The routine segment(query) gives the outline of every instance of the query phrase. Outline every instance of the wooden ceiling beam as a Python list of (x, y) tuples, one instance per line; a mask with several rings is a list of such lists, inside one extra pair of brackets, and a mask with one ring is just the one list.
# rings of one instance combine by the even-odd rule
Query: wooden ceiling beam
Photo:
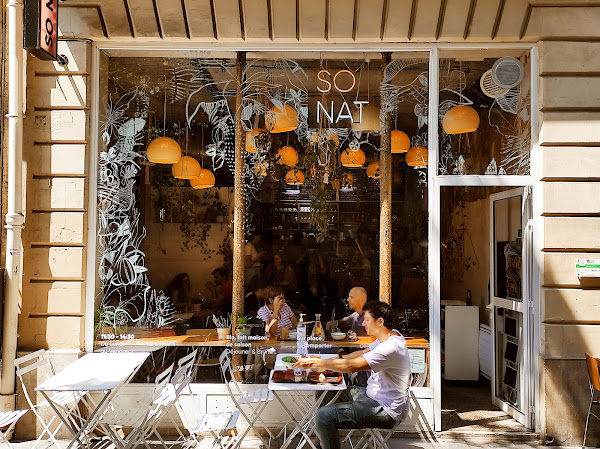
[(443, 27), (445, 16), (446, 9), (447, 5), (447, 0), (442, 0), (440, 6), (437, 23), (435, 36), (435, 40), (439, 40)]
[(127, 18), (130, 33), (132, 38), (136, 38), (135, 30), (133, 24), (131, 12), (128, 0), (123, 0)]
[(352, 36), (352, 40), (356, 41), (357, 35), (358, 22), (359, 4), (359, 0), (354, 0), (354, 13), (353, 17)]
[(274, 38), (273, 25), (273, 15), (272, 0), (267, 0), (267, 4), (268, 24), (268, 35), (271, 42)]
[(381, 24), (380, 36), (380, 40), (383, 40), (385, 35), (387, 19), (388, 14), (389, 10), (389, 0), (384, 0), (382, 11)]
[(241, 36), (243, 40), (246, 40), (247, 35), (246, 34), (245, 20), (244, 15), (244, 11), (243, 0), (238, 0), (238, 5), (240, 22), (240, 26)]
[(467, 18), (463, 35), (463, 39), (467, 39), (470, 33), (472, 23), (476, 6), (477, 4), (477, 0), (471, 0), (467, 16)]
[(418, 0), (412, 0), (410, 19), (409, 24), (407, 38), (409, 40), (411, 40), (414, 33), (414, 29), (415, 25), (417, 11), (418, 5)]
[(185, 32), (188, 39), (191, 39), (191, 35), (189, 21), (187, 12), (187, 8), (185, 2), (185, 0), (181, 0), (181, 4), (185, 29)]
[(533, 9), (531, 4), (528, 4), (527, 8), (525, 12), (520, 32), (519, 37), (519, 39), (523, 39), (525, 35), (530, 21), (532, 10)]
[(219, 39), (218, 30), (215, 11), (214, 0), (210, 0), (211, 17), (212, 21), (213, 33), (214, 39), (217, 40)]
[(491, 39), (494, 40), (497, 35), (500, 24), (505, 6), (506, 0), (500, 0), (496, 16), (491, 35)]
[(160, 19), (160, 17), (156, 0), (152, 0), (157, 29), (160, 38), (164, 40), (164, 35)]

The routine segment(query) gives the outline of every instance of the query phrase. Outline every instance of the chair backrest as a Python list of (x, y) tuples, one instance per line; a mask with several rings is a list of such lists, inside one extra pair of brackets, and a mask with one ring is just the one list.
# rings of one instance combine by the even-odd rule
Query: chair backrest
[(45, 355), (45, 349), (41, 349), (21, 357), (14, 360), (14, 364), (16, 369), (16, 374), (21, 384), (23, 392), (27, 401), (32, 408), (35, 405), (30, 396), (27, 389), (27, 383), (24, 378), (25, 377), (34, 373), (42, 375), (36, 381), (36, 386), (42, 383), (54, 375), (54, 371), (51, 362)]
[[(219, 359), (221, 370), (222, 377), (227, 389), (232, 396), (236, 394), (241, 394), (242, 390), (239, 385), (234, 373), (233, 368), (231, 364), (230, 351), (229, 349), (225, 349), (222, 353)], [(232, 391), (232, 384), (235, 388), (236, 392)]]
[(181, 358), (177, 363), (178, 367), (177, 371), (185, 367), (186, 376), (191, 376), (194, 367), (194, 363), (197, 357), (198, 351), (199, 350), (195, 349), (191, 353)]
[(590, 384), (595, 390), (600, 391), (600, 359), (592, 356), (586, 353), (586, 361), (587, 365)]

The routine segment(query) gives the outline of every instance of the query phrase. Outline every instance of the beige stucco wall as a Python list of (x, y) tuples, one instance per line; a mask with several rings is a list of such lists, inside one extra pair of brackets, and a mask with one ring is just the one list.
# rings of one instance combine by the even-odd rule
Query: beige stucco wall
[[(540, 145), (543, 202), (543, 253), (536, 255), (542, 269), (541, 294), (541, 391), (546, 434), (556, 442), (565, 445), (579, 445), (582, 441), (589, 394), (584, 357), (585, 351), (599, 357), (598, 343), (600, 338), (599, 290), (583, 290), (575, 272), (575, 260), (579, 258), (598, 258), (600, 221), (599, 185), (600, 171), (600, 99), (598, 95), (600, 84), (600, 42), (593, 42), (600, 34), (591, 28), (591, 17), (599, 12), (600, 8), (579, 8), (577, 26), (570, 19), (570, 15), (559, 17), (560, 11), (547, 11), (546, 28), (555, 35), (568, 29), (580, 39), (556, 38), (540, 41)], [(597, 426), (591, 425), (592, 433), (585, 445), (592, 446), (597, 445), (600, 434)], [(554, 28), (548, 24), (559, 22), (562, 26)]]

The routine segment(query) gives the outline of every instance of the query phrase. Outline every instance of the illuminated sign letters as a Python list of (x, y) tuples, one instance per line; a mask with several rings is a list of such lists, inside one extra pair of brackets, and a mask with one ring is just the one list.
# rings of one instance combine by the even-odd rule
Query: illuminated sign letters
[[(319, 71), (317, 75), (318, 82), (323, 84), (317, 86), (318, 91), (325, 94), (330, 93), (333, 87), (338, 93), (346, 93), (351, 91), (356, 86), (356, 79), (354, 74), (349, 70), (340, 70), (332, 77), (331, 72), (324, 70)], [(334, 102), (330, 101), (329, 109), (319, 100), (317, 100), (317, 113), (316, 120), (319, 124), (321, 119), (321, 113), (331, 123), (337, 123), (341, 120), (345, 119), (349, 119), (355, 123), (362, 123), (362, 118), (363, 106), (369, 103), (368, 101), (354, 101), (353, 104), (358, 110), (358, 120), (354, 121), (348, 104), (345, 100), (341, 106), (337, 115), (335, 113)]]
[(56, 60), (57, 56), (58, 34), (58, 0), (25, 0), (24, 28), (24, 47), (29, 50), (32, 54), (40, 59), (47, 60)]

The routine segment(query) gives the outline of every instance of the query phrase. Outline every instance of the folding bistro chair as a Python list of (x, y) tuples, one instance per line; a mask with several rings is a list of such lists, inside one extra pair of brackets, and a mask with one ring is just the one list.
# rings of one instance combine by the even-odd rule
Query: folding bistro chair
[[(402, 423), (416, 415), (418, 421), (424, 429), (419, 431), (419, 433), (425, 433), (425, 437), (434, 444), (436, 439), (423, 411), (420, 406), (413, 391), (409, 388), (409, 409), (406, 416), (399, 416), (394, 425), (390, 428), (376, 428), (352, 429), (347, 438), (349, 439), (352, 447), (363, 449), (367, 447), (371, 449), (389, 449), (387, 442), (399, 428)], [(358, 431), (361, 435), (359, 442), (354, 446), (349, 437), (354, 430)]]
[[(48, 401), (44, 400), (36, 404), (28, 392), (26, 379), (36, 374), (39, 374), (34, 385), (38, 385), (55, 375), (55, 373), (50, 360), (46, 357), (44, 348), (34, 352), (16, 359), (14, 363), (16, 370), (16, 374), (21, 384), (24, 395), (31, 409), (44, 429), (37, 439), (32, 448), (35, 449), (37, 445), (47, 433), (50, 440), (60, 449), (61, 447), (55, 437), (56, 434), (63, 424), (55, 414), (47, 423), (40, 413), (45, 408), (51, 409)], [(62, 408), (70, 419), (82, 419), (78, 407), (78, 402), (83, 399), (87, 391), (71, 392), (66, 391), (54, 393), (50, 398), (54, 405)]]
[[(242, 391), (236, 378), (232, 367), (228, 349), (225, 349), (219, 359), (223, 379), (229, 394), (235, 405), (249, 425), (242, 432), (236, 447), (238, 447), (246, 434), (252, 429), (258, 435), (265, 447), (270, 447), (270, 443), (273, 435), (260, 416), (268, 403), (274, 400), (274, 395), (268, 388), (264, 388), (247, 391)], [(260, 422), (261, 427), (266, 431), (269, 436), (268, 443), (256, 427), (256, 421)]]
[(586, 362), (588, 370), (588, 376), (590, 392), (590, 403), (586, 419), (585, 429), (582, 447), (584, 449), (586, 440), (590, 416), (593, 416), (600, 421), (600, 417), (592, 412), (592, 408), (594, 404), (598, 405), (600, 400), (599, 393), (600, 395), (600, 358), (593, 357), (586, 353)]
[[(172, 373), (173, 365), (171, 365), (156, 377), (154, 388), (149, 395), (138, 395), (133, 403), (120, 401), (111, 403), (107, 410), (99, 420), (98, 425), (107, 431), (107, 436), (114, 442), (116, 447), (122, 449), (127, 449), (132, 447), (137, 444), (142, 443), (148, 447), (147, 443), (144, 438), (158, 417), (163, 405), (160, 399), (164, 394), (165, 389)], [(117, 428), (131, 428), (132, 430), (126, 437), (121, 439), (118, 435)], [(122, 392), (126, 391), (124, 388), (119, 396), (123, 396)]]
[[(0, 443), (4, 442), (9, 448), (13, 448), (9, 441), (8, 437), (15, 426), (17, 422), (28, 410), (17, 410), (13, 411), (0, 412)], [(2, 429), (5, 429), (3, 433)]]

